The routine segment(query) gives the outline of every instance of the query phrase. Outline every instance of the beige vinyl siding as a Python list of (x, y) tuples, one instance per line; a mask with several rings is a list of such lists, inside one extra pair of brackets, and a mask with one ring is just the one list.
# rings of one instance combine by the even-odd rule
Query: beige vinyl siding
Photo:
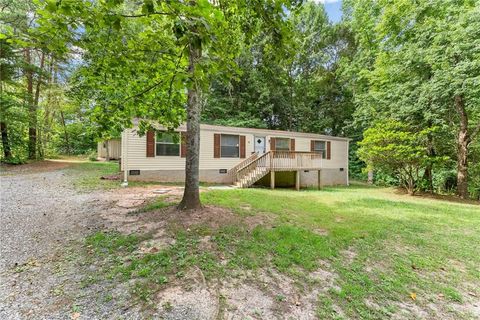
[[(185, 168), (185, 159), (178, 156), (157, 156), (149, 158), (146, 157), (146, 136), (141, 137), (131, 129), (125, 131), (128, 138), (128, 149), (127, 164), (129, 170), (180, 170)], [(214, 146), (214, 133), (223, 133), (201, 130), (200, 137), (200, 170), (215, 169), (229, 169), (245, 159), (235, 158), (214, 158), (213, 150)], [(246, 144), (245, 148), (247, 158), (253, 151), (253, 135), (246, 133), (238, 133), (246, 136)]]
[[(311, 140), (322, 140), (331, 142), (331, 160), (323, 159), (323, 168), (348, 168), (348, 139), (321, 135), (291, 132), (242, 128), (202, 125), (200, 135), (200, 170), (210, 170), (229, 169), (245, 159), (235, 158), (214, 158), (214, 134), (232, 134), (245, 136), (245, 154), (247, 158), (254, 152), (254, 136), (262, 136), (266, 138), (266, 150), (270, 151), (270, 137), (282, 137), (295, 139), (295, 151), (310, 151), (310, 146)], [(185, 166), (185, 159), (178, 156), (158, 156), (146, 158), (146, 136), (141, 137), (137, 134), (135, 129), (126, 129), (122, 135), (123, 149), (125, 151), (122, 158), (122, 171), (126, 163), (128, 170), (184, 170)], [(185, 126), (181, 126), (177, 131), (185, 131)]]

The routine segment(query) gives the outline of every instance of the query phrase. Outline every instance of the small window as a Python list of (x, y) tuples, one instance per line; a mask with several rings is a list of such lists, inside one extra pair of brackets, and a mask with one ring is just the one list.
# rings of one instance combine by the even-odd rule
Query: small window
[(180, 138), (178, 133), (158, 132), (156, 138), (156, 156), (180, 156)]
[(280, 151), (290, 151), (290, 139), (288, 138), (275, 138), (275, 150)]
[(326, 159), (326, 142), (324, 141), (314, 141), (314, 152), (323, 154), (322, 155), (322, 158), (325, 159)]
[(226, 135), (222, 134), (221, 137), (221, 157), (234, 158), (238, 158), (239, 156), (239, 136), (237, 135)]

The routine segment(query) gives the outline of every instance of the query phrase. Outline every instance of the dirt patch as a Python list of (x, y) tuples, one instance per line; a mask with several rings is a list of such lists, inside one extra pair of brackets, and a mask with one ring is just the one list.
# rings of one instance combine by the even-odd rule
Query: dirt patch
[(17, 174), (21, 173), (23, 174), (28, 173), (32, 173), (47, 172), (64, 169), (70, 167), (76, 163), (69, 162), (57, 161), (48, 160), (42, 161), (36, 161), (21, 165), (17, 165), (1, 164), (1, 170), (2, 174)]
[(156, 300), (158, 315), (161, 319), (177, 320), (186, 319), (216, 319), (217, 315), (218, 315), (219, 303), (218, 297), (210, 292), (207, 288), (201, 287), (193, 288), (189, 290), (179, 286), (173, 286), (161, 291), (157, 296)]
[[(439, 200), (456, 203), (469, 204), (480, 205), (480, 200), (470, 199), (463, 199), (455, 195), (450, 195), (434, 194), (426, 192), (419, 192), (417, 191), (414, 196), (409, 196), (414, 199), (417, 198), (421, 198), (428, 199)], [(395, 194), (403, 195), (407, 195), (407, 193), (404, 189), (400, 188), (396, 188), (395, 190)]]
[(312, 230), (315, 234), (322, 236), (328, 236), (329, 233), (328, 230), (321, 228), (316, 228)]
[(357, 256), (357, 253), (352, 249), (354, 248), (349, 247), (349, 248), (340, 252), (343, 258), (343, 260), (346, 264), (350, 264), (354, 261)]

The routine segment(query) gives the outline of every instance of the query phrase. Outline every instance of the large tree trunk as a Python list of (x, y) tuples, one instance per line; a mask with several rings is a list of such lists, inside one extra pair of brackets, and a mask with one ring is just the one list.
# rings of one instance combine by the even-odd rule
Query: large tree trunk
[(469, 143), (468, 126), (468, 118), (464, 103), (462, 96), (455, 96), (455, 107), (459, 116), (460, 122), (460, 128), (458, 132), (457, 141), (457, 193), (461, 198), (468, 199), (468, 148)]
[(9, 142), (7, 125), (5, 122), (1, 122), (0, 124), (1, 134), (2, 143), (4, 154), (4, 158), (6, 159), (10, 159), (11, 157), (11, 150)]
[(199, 160), (200, 138), (200, 115), (201, 111), (200, 88), (196, 82), (194, 75), (195, 68), (202, 53), (200, 42), (192, 42), (189, 47), (189, 72), (192, 82), (188, 90), (187, 113), (187, 126), (186, 149), (185, 186), (183, 197), (178, 207), (180, 210), (201, 208), (199, 193)]

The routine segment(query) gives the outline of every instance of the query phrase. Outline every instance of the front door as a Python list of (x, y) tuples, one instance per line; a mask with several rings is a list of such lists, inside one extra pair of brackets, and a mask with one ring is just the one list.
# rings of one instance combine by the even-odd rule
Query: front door
[(265, 139), (266, 141), (265, 137), (260, 137), (257, 136), (253, 139), (255, 139), (255, 147), (254, 149), (255, 153), (262, 154), (266, 152), (266, 148)]

